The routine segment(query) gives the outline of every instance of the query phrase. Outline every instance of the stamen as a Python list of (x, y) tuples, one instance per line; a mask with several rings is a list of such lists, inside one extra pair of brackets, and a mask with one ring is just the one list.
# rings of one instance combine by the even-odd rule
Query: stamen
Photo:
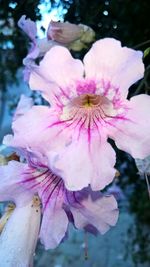
[(38, 195), (34, 195), (32, 202), (33, 202), (32, 206), (37, 208), (40, 207), (41, 203), (40, 198), (39, 199)]

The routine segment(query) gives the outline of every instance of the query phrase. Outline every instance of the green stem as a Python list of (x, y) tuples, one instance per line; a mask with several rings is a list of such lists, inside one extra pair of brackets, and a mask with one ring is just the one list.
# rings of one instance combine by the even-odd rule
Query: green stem
[(148, 40), (146, 41), (141, 43), (133, 47), (135, 49), (139, 48), (147, 44), (150, 44), (150, 40)]

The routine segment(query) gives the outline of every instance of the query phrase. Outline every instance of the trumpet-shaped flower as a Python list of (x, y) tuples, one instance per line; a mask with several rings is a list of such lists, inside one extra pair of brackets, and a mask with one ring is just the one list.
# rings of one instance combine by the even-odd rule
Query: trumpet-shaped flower
[[(13, 243), (19, 248), (18, 238), (21, 232), (21, 227), (25, 227), (25, 224), (30, 225), (31, 228), (35, 229), (34, 222), (28, 218), (29, 222), (26, 221), (26, 216), (29, 217), (28, 208), (27, 206), (33, 195), (38, 194), (42, 203), (43, 216), (40, 231), (40, 238), (46, 249), (54, 248), (62, 241), (66, 234), (69, 221), (73, 222), (76, 228), (80, 229), (84, 229), (88, 231), (99, 232), (103, 234), (109, 230), (110, 226), (114, 226), (117, 222), (118, 216), (117, 202), (113, 196), (103, 196), (101, 193), (93, 192), (88, 188), (75, 192), (69, 191), (65, 188), (63, 180), (53, 172), (43, 163), (38, 161), (33, 156), (28, 159), (30, 164), (17, 162), (18, 161), (10, 161), (8, 165), (2, 166), (0, 168), (0, 201), (10, 200), (16, 203), (17, 208), (8, 222), (9, 225), (5, 227), (13, 229), (12, 220), (14, 225), (13, 235), (16, 233), (15, 229), (18, 229), (17, 235), (17, 239), (13, 236), (14, 241), (12, 240), (11, 235), (8, 237), (7, 231), (2, 235), (7, 237), (7, 242), (3, 242), (5, 238), (1, 237), (2, 243), (10, 245), (10, 250), (13, 249)], [(23, 235), (20, 239), (20, 246), (22, 246), (23, 239), (28, 242), (30, 231), (29, 229), (24, 229)], [(4, 252), (6, 245), (0, 244), (0, 259)], [(26, 243), (26, 249), (23, 255), (28, 251), (28, 246)], [(9, 259), (13, 257), (11, 254), (8, 258)]]
[(1, 266), (6, 267), (18, 267), (16, 266), (25, 267), (33, 267), (33, 260), (36, 246), (39, 233), (40, 226), (41, 212), (39, 204), (39, 199), (37, 202), (36, 197), (19, 206), (17, 205), (15, 209), (12, 213), (4, 228), (0, 237), (0, 262)]
[(150, 147), (146, 145), (150, 140), (150, 96), (146, 95), (139, 95), (127, 100), (128, 88), (139, 79), (143, 77), (144, 67), (142, 60), (142, 53), (126, 47), (121, 47), (120, 41), (110, 38), (106, 38), (96, 42), (85, 56), (82, 63), (80, 60), (72, 58), (70, 52), (64, 47), (56, 46), (49, 51), (39, 65), (32, 69), (29, 83), (32, 90), (40, 90), (44, 98), (50, 103), (51, 107), (43, 106), (34, 106), (20, 118), (16, 120), (13, 124), (14, 137), (7, 137), (4, 142), (14, 146), (30, 149), (35, 149), (46, 155), (49, 159), (49, 163), (52, 169), (63, 178), (66, 187), (70, 190), (79, 190), (91, 184), (93, 190), (102, 189), (113, 180), (115, 172), (114, 166), (115, 162), (115, 153), (112, 147), (106, 140), (111, 137), (119, 148), (129, 153), (134, 157), (139, 158), (143, 158), (150, 154)]

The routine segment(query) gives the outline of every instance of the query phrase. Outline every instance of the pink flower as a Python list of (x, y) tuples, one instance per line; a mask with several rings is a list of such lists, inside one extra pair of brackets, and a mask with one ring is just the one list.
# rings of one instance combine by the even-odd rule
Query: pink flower
[[(113, 196), (104, 196), (100, 193), (92, 192), (89, 187), (79, 192), (70, 192), (65, 188), (63, 180), (53, 172), (46, 166), (42, 157), (43, 161), (32, 155), (28, 155), (29, 165), (26, 163), (22, 163), (15, 161), (10, 161), (8, 165), (0, 166), (0, 201), (5, 201), (9, 200), (15, 202), (17, 209), (21, 211), (21, 207), (24, 208), (30, 201), (37, 192), (42, 202), (43, 215), (40, 232), (40, 238), (46, 249), (55, 248), (62, 241), (66, 234), (68, 228), (69, 220), (73, 223), (77, 229), (84, 229), (93, 233), (99, 232), (103, 234), (109, 230), (110, 226), (114, 226), (117, 222), (118, 216), (117, 202)], [(28, 221), (32, 224), (32, 221)]]
[(22, 94), (20, 97), (20, 100), (19, 101), (14, 115), (13, 118), (14, 121), (21, 116), (25, 114), (25, 112), (29, 110), (33, 105), (33, 99), (30, 97), (28, 97)]
[(78, 39), (82, 36), (83, 30), (83, 28), (82, 27), (71, 23), (65, 22), (60, 22), (50, 21), (47, 32), (47, 35), (48, 39), (52, 39), (52, 40), (67, 44), (74, 41)]
[[(59, 42), (59, 43), (67, 45), (67, 46), (71, 44), (69, 43), (73, 43), (78, 40), (82, 43), (89, 43), (93, 41), (95, 37), (95, 33), (91, 28), (87, 26), (82, 24), (78, 24), (78, 25), (67, 22), (60, 22), (50, 21), (47, 32), (47, 37), (49, 40), (53, 40)], [(82, 48), (79, 50), (80, 51)], [(83, 47), (83, 44), (82, 45)]]
[(83, 62), (77, 59), (72, 58), (71, 54), (66, 48), (57, 46), (51, 49), (45, 56), (40, 65), (33, 68), (30, 77), (29, 83), (32, 90), (40, 90), (44, 98), (50, 103), (51, 107), (43, 106), (34, 106), (20, 118), (16, 120), (13, 124), (14, 137), (7, 137), (4, 142), (8, 143), (12, 146), (18, 146), (24, 148), (35, 149), (46, 155), (49, 159), (49, 166), (59, 175), (63, 178), (66, 187), (70, 190), (80, 190), (90, 184), (93, 190), (98, 190), (103, 188), (113, 180), (115, 173), (114, 165), (116, 160), (114, 150), (106, 140), (111, 137), (119, 148), (129, 153), (134, 157), (139, 158), (143, 158), (150, 154), (150, 146), (146, 145), (150, 142), (150, 96), (144, 94), (133, 97), (129, 100), (126, 99), (129, 87), (138, 80), (143, 77), (144, 67), (142, 60), (142, 53), (125, 47), (121, 47), (120, 41), (110, 38), (106, 38), (96, 42), (85, 56)]

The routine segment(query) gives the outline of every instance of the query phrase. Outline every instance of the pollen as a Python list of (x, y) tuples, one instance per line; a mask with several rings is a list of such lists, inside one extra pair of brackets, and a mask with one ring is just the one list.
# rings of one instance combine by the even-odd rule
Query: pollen
[(32, 207), (38, 207), (36, 208), (40, 207), (41, 203), (40, 199), (36, 194), (33, 198), (32, 205)]
[(93, 103), (91, 95), (86, 95), (85, 98), (85, 103), (83, 103), (83, 107), (88, 108), (90, 108), (94, 106)]

